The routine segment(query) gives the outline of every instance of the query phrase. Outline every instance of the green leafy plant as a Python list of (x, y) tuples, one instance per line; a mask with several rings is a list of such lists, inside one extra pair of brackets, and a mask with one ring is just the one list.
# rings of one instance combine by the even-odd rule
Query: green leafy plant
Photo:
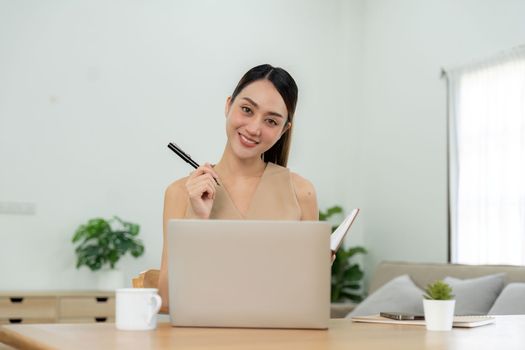
[(450, 300), (454, 298), (454, 296), (452, 293), (452, 288), (446, 283), (441, 280), (438, 280), (433, 283), (427, 285), (425, 292), (424, 298), (430, 300)]
[[(343, 213), (343, 210), (341, 206), (336, 205), (326, 209), (326, 211), (319, 211), (319, 220), (322, 221), (326, 221), (329, 219), (334, 215)], [(333, 226), (332, 229), (332, 233), (337, 227), (337, 226)]]
[(116, 264), (122, 256), (129, 252), (132, 256), (136, 258), (144, 254), (144, 246), (141, 240), (137, 238), (141, 227), (137, 224), (123, 221), (115, 215), (112, 219), (106, 220), (102, 218), (95, 218), (78, 227), (72, 239), (72, 243), (77, 243), (75, 250), (77, 257), (77, 262), (76, 267), (87, 266), (93, 271), (99, 270), (107, 264), (113, 270)]
[[(365, 275), (358, 263), (352, 263), (352, 258), (359, 254), (366, 254), (366, 249), (361, 246), (345, 248), (342, 245), (336, 253), (336, 258), (332, 266), (331, 275), (331, 302), (341, 302), (346, 300), (350, 300), (354, 302), (359, 302), (363, 300), (362, 285), (362, 280)], [(324, 211), (319, 211), (319, 220), (326, 221), (334, 215), (343, 213), (342, 207), (338, 206), (333, 206)], [(332, 226), (332, 232), (339, 226)]]
[(352, 257), (358, 254), (366, 254), (366, 249), (361, 246), (345, 248), (342, 245), (336, 254), (336, 259), (332, 266), (331, 291), (331, 302), (340, 302), (346, 300), (350, 300), (354, 302), (359, 302), (363, 300), (362, 285), (362, 281), (364, 274), (359, 264), (350, 262)]

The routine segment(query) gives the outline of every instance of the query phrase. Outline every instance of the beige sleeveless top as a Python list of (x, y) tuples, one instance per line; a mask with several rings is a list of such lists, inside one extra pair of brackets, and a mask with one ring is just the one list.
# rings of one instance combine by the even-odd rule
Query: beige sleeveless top
[[(287, 168), (268, 162), (254, 194), (248, 210), (245, 216), (238, 210), (224, 186), (217, 186), (215, 198), (210, 216), (210, 219), (228, 219), (251, 220), (301, 220), (301, 210), (292, 183), (290, 171)], [(196, 218), (188, 198), (188, 200), (185, 218)]]

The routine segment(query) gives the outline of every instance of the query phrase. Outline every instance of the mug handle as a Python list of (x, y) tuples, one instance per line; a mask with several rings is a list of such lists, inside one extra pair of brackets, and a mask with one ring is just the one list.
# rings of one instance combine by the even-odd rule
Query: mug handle
[(152, 305), (154, 305), (153, 308), (147, 318), (147, 324), (150, 324), (155, 316), (159, 311), (161, 307), (162, 303), (162, 299), (161, 298), (158, 294), (155, 294), (151, 296), (150, 303)]

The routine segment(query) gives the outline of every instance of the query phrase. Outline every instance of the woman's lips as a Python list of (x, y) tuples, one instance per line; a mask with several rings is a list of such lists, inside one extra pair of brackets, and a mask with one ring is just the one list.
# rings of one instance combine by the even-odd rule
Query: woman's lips
[(246, 137), (240, 133), (239, 134), (239, 138), (242, 145), (246, 147), (252, 148), (256, 146), (257, 146), (258, 142), (250, 139)]

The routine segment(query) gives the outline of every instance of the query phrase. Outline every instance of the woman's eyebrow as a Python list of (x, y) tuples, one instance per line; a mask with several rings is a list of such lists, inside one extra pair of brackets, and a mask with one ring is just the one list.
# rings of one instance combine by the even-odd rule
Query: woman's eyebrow
[[(255, 101), (254, 102), (251, 98), (247, 97), (243, 97), (241, 98), (246, 100), (256, 108), (257, 108), (258, 110), (259, 106)], [(267, 115), (272, 115), (284, 119), (284, 117), (280, 114), (279, 113), (270, 111), (270, 112), (267, 113)]]

